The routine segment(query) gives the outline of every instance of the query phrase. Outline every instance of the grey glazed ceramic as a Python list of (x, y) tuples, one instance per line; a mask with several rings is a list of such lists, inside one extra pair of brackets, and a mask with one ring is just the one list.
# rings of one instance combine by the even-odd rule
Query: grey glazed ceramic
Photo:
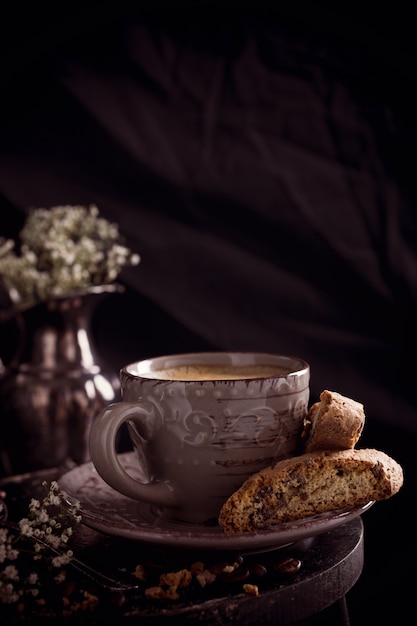
[[(218, 517), (222, 504), (248, 476), (279, 459), (289, 456), (296, 451), (308, 407), (310, 370), (308, 364), (301, 359), (272, 354), (215, 352), (165, 356), (131, 364), (121, 369), (120, 376), (123, 402), (111, 404), (97, 416), (92, 426), (90, 440), (90, 454), (95, 467), (103, 479), (117, 491), (134, 499), (165, 507), (167, 516), (199, 523)], [(156, 377), (156, 370), (194, 363), (228, 364), (237, 367), (242, 365), (271, 364), (283, 367), (285, 371), (269, 377), (229, 380), (162, 380)], [(120, 463), (117, 452), (118, 430), (126, 421), (145, 482), (140, 482), (127, 473)]]
[[(59, 484), (69, 497), (80, 502), (80, 511), (84, 524), (103, 533), (144, 543), (148, 546), (189, 550), (194, 549), (200, 551), (198, 558), (202, 558), (201, 551), (218, 552), (238, 551), (241, 555), (273, 550), (297, 541), (306, 540), (334, 528), (367, 511), (375, 503), (371, 501), (359, 506), (336, 511), (331, 511), (304, 519), (281, 524), (265, 531), (226, 534), (220, 526), (212, 523), (202, 524), (186, 522), (159, 514), (159, 507), (142, 502), (137, 502), (114, 491), (95, 471), (94, 465), (90, 462), (76, 467), (59, 478)], [(135, 452), (129, 452), (118, 455), (123, 468), (136, 477), (140, 477)]]

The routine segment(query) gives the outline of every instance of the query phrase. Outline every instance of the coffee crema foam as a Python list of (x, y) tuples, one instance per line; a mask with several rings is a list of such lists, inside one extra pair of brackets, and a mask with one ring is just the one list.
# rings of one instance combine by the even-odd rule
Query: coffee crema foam
[(140, 374), (145, 377), (163, 380), (207, 381), (214, 380), (235, 380), (265, 378), (280, 376), (290, 373), (293, 370), (274, 364), (231, 365), (229, 364), (189, 364), (155, 370), (151, 370)]

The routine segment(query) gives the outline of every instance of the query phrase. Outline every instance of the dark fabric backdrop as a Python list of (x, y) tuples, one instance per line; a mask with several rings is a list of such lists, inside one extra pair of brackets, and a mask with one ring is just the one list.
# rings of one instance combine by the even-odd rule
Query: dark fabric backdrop
[[(3, 83), (0, 157), (1, 231), (7, 231), (9, 219), (33, 206), (96, 203), (104, 216), (117, 221), (130, 246), (142, 255), (142, 263), (122, 276), (134, 295), (111, 305), (110, 327), (103, 330), (110, 354), (114, 355), (113, 338), (120, 354), (118, 364), (139, 356), (199, 347), (286, 352), (303, 356), (312, 364), (312, 398), (326, 386), (361, 400), (374, 418), (417, 430), (414, 369), (406, 366), (416, 347), (417, 260), (414, 171), (406, 155), (415, 133), (416, 75), (406, 74), (406, 45), (389, 49), (387, 23), (369, 25), (347, 15), (275, 11), (225, 4), (222, 10), (212, 4), (140, 11), (123, 2), (119, 8), (52, 14), (48, 23), (35, 13), (14, 31), (2, 60)], [(177, 324), (191, 333), (185, 342), (171, 338)], [(159, 311), (141, 321), (141, 306)], [(121, 307), (127, 323), (120, 325)]]
[[(291, 8), (266, 8), (263, 3), (155, 3), (143, 10), (123, 1), (111, 7), (91, 2), (78, 11), (49, 8), (47, 16), (35, 5), (23, 18), (15, 7), (11, 20), (2, 22), (0, 153), (0, 233), (16, 235), (29, 207), (96, 203), (104, 217), (117, 221), (130, 246), (142, 255), (141, 265), (122, 274), (127, 292), (104, 301), (95, 324), (98, 347), (116, 368), (136, 358), (177, 351), (224, 349), (282, 352), (302, 356), (312, 364), (311, 398), (314, 402), (323, 388), (334, 389), (364, 403), (368, 419), (362, 443), (392, 453), (414, 477), (413, 452), (417, 430), (415, 373), (417, 288), (415, 143), (416, 139), (416, 55), (411, 16), (389, 8), (357, 14), (315, 3), (292, 3)], [(382, 505), (398, 533), (405, 518), (411, 533), (414, 524), (404, 495)], [(405, 590), (403, 576), (407, 546), (389, 556), (400, 569), (397, 592)], [(385, 561), (375, 538), (374, 577)], [(381, 517), (368, 513), (369, 527), (378, 528)], [(381, 602), (366, 589), (370, 604)]]

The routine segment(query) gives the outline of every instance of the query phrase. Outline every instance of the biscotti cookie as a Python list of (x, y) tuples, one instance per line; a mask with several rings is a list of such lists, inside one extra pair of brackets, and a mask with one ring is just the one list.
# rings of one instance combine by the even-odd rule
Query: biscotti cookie
[(240, 488), (234, 492), (224, 504), (219, 515), (219, 523), (227, 533), (264, 530), (281, 523), (304, 518), (328, 511), (364, 504), (370, 501), (384, 500), (398, 492), (403, 483), (403, 472), (401, 466), (385, 453), (375, 449), (350, 450), (308, 453), (280, 461), (270, 467), (263, 469), (246, 480)]
[(310, 452), (322, 450), (336, 450), (353, 449), (360, 438), (365, 422), (364, 408), (362, 404), (333, 391), (325, 390), (320, 394), (320, 401), (312, 405), (309, 410), (308, 416), (305, 422), (302, 437), (304, 441), (304, 452)]

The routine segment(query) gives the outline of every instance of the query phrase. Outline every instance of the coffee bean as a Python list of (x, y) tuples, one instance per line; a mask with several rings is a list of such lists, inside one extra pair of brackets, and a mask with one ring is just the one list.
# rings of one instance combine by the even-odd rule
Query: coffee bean
[(260, 577), (266, 575), (267, 573), (267, 568), (263, 565), (257, 562), (252, 564), (250, 570), (252, 575)]
[(249, 570), (245, 565), (240, 566), (232, 572), (221, 576), (223, 581), (233, 583), (240, 582), (247, 579), (250, 574)]

